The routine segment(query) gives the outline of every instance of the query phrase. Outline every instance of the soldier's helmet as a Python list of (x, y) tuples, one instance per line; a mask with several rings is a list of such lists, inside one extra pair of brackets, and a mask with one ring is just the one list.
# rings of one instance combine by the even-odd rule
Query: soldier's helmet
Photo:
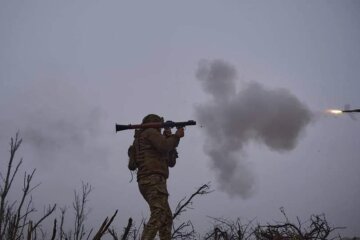
[(143, 118), (142, 123), (145, 124), (143, 123), (159, 122), (164, 122), (164, 119), (161, 117), (155, 114), (149, 114)]

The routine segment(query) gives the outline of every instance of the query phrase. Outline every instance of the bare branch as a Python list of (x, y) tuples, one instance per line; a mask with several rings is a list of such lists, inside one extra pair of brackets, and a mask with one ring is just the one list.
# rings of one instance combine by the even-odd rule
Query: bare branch
[[(15, 156), (16, 153), (22, 142), (22, 139), (19, 139), (19, 132), (17, 132), (15, 138), (11, 138), (10, 145), (10, 158), (8, 162), (8, 166), (7, 168), (5, 180), (4, 179), (2, 175), (2, 179), (4, 182), (4, 186), (1, 187), (0, 198), (0, 239), (4, 239), (6, 231), (9, 232), (6, 234), (10, 234), (12, 235), (7, 237), (12, 237), (17, 231), (13, 229), (11, 229), (5, 230), (7, 229), (5, 228), (10, 226), (10, 222), (5, 222), (4, 224), (5, 216), (9, 213), (8, 211), (5, 215), (6, 207), (7, 199), (6, 201), (7, 195), (12, 185), (14, 179), (17, 173), (19, 168), (22, 163), (22, 159), (18, 162), (15, 168), (14, 172), (12, 172), (13, 163)], [(12, 219), (11, 222), (12, 220), (11, 226), (16, 226), (16, 219)], [(10, 219), (12, 218), (7, 219), (10, 221)]]
[[(195, 231), (193, 225), (191, 221), (181, 223), (177, 228), (173, 227), (173, 232), (171, 238), (172, 239), (193, 239), (193, 238), (195, 235)], [(190, 228), (190, 230), (186, 230), (189, 228)]]
[(109, 221), (108, 222), (108, 217), (106, 217), (106, 218), (102, 224), (98, 231), (95, 235), (93, 239), (94, 240), (100, 240), (101, 238), (106, 232), (114, 219), (117, 214), (118, 210), (115, 211), (115, 212)]
[(75, 211), (74, 235), (74, 240), (81, 240), (85, 234), (85, 228), (84, 223), (88, 214), (88, 212), (86, 212), (86, 204), (88, 201), (88, 196), (92, 190), (92, 186), (88, 183), (86, 183), (82, 182), (82, 190), (81, 195), (75, 191), (74, 192), (74, 198), (73, 207)]
[(65, 235), (63, 228), (64, 221), (65, 215), (67, 208), (65, 207), (61, 208), (60, 207), (61, 216), (60, 220), (59, 239), (62, 240)]
[(214, 220), (214, 230), (210, 233), (208, 233), (206, 238), (204, 239), (210, 239), (213, 235), (215, 239), (250, 239), (253, 234), (252, 228), (254, 219), (248, 222), (247, 224), (243, 225), (240, 220), (240, 218), (237, 218), (235, 222), (230, 220), (219, 218), (215, 218), (209, 217)]
[(31, 240), (32, 232), (32, 221), (30, 221), (28, 226), (27, 239), (27, 240)]
[(41, 223), (41, 222), (51, 215), (55, 210), (56, 208), (56, 204), (54, 204), (53, 207), (51, 207), (49, 206), (43, 217), (40, 218), (37, 222), (32, 229), (35, 230)]
[(109, 234), (113, 237), (113, 240), (119, 240), (118, 236), (117, 235), (117, 234), (113, 228), (108, 230)]
[[(2, 182), (5, 182), (5, 180), (1, 172), (0, 173), (0, 178)], [(1, 185), (0, 192), (2, 192), (2, 187)]]
[(57, 221), (58, 220), (54, 219), (53, 230), (51, 240), (55, 240), (56, 235)]
[(132, 226), (132, 218), (129, 218), (127, 227), (125, 228), (124, 233), (121, 239), (124, 240), (126, 240)]
[(93, 229), (92, 227), (88, 234), (87, 239), (86, 237), (87, 240), (90, 239), (90, 236), (93, 231)]
[[(14, 179), (18, 171), (18, 170), (22, 163), (23, 159), (21, 158), (17, 165), (16, 164), (15, 170), (12, 175), (10, 181), (7, 186), (7, 190), (8, 192), (11, 187)], [(15, 155), (15, 152), (14, 153)]]
[(212, 190), (209, 190), (210, 188), (209, 182), (208, 184), (205, 184), (198, 188), (196, 192), (195, 192), (190, 196), (188, 200), (185, 201), (185, 203), (181, 203), (187, 198), (184, 198), (178, 203), (174, 214), (173, 215), (173, 219), (176, 219), (182, 212), (186, 211), (186, 208), (189, 208), (190, 205), (192, 205), (192, 200), (195, 196), (199, 195), (203, 195), (208, 194), (212, 192)]

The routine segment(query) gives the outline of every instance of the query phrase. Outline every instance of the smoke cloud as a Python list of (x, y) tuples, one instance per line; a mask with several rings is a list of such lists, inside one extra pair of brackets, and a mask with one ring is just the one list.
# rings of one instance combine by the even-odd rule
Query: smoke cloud
[(265, 145), (271, 150), (279, 152), (290, 151), (296, 147), (299, 137), (308, 123), (312, 120), (312, 112), (289, 91), (285, 89), (268, 89), (257, 82), (242, 83), (240, 91), (236, 92), (236, 85), (237, 75), (235, 67), (222, 60), (201, 60), (195, 75), (201, 83), (205, 92), (211, 95), (212, 99), (196, 108), (197, 119), (201, 122), (208, 139), (205, 145), (205, 150), (212, 162), (212, 166), (216, 172), (220, 188), (231, 196), (249, 197), (253, 192), (256, 178), (244, 155), (246, 143), (253, 141)]
[(104, 112), (101, 108), (85, 100), (90, 96), (81, 96), (74, 85), (68, 83), (64, 80), (41, 80), (35, 81), (30, 85), (23, 84), (21, 94), (17, 94), (16, 101), (9, 99), (9, 102), (15, 102), (8, 108), (3, 110), (3, 117), (1, 121), (3, 124), (0, 129), (5, 135), (12, 136), (18, 129), (26, 147), (36, 154), (38, 160), (45, 164), (57, 161), (61, 158), (61, 161), (72, 160), (82, 160), (86, 161), (106, 158), (108, 150), (102, 145), (98, 143), (101, 136), (101, 123), (106, 117)]

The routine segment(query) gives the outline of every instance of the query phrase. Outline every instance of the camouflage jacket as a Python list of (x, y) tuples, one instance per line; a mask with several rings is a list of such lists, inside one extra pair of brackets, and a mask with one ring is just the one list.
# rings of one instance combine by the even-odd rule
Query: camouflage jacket
[(135, 162), (129, 162), (129, 169), (131, 170), (138, 169), (137, 176), (137, 180), (144, 176), (148, 176), (154, 174), (158, 174), (168, 178), (169, 174), (169, 170), (168, 167), (173, 167), (175, 164), (175, 159), (169, 160), (169, 152), (173, 150), (178, 146), (180, 138), (174, 135), (169, 136), (171, 137), (164, 137), (159, 130), (152, 128), (148, 128), (150, 129), (138, 130), (135, 132), (134, 141), (132, 146), (135, 154), (134, 158)]

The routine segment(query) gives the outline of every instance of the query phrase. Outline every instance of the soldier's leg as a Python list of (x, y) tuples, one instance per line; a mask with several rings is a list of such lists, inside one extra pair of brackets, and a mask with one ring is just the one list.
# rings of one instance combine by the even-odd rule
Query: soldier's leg
[(150, 218), (149, 220), (144, 227), (144, 229), (142, 235), (141, 240), (153, 240), (155, 237), (157, 232), (158, 232), (160, 225), (157, 220), (157, 215), (159, 215), (159, 211), (160, 211), (158, 207), (156, 207), (156, 196), (157, 194), (156, 187), (151, 185), (147, 186), (141, 186), (139, 185), (140, 190), (143, 196), (147, 202), (149, 206), (150, 210)]
[[(165, 198), (167, 200), (168, 194), (166, 189), (166, 185), (164, 186), (165, 180), (162, 176), (153, 175), (139, 181), (139, 187), (140, 191), (145, 199), (149, 205), (150, 209), (150, 218), (144, 228), (142, 236), (142, 240), (154, 239), (161, 226), (165, 225), (166, 219), (166, 212), (168, 211), (166, 207), (163, 203)], [(170, 229), (171, 232), (171, 226)]]
[(160, 225), (159, 233), (160, 239), (163, 240), (170, 240), (171, 238), (172, 222), (172, 213), (170, 207), (168, 203), (168, 197), (166, 196), (167, 197), (163, 199), (163, 205), (166, 210), (165, 209), (164, 216), (165, 218), (164, 223), (161, 227)]
[(143, 239), (153, 239), (156, 235), (156, 234), (159, 230), (160, 239), (163, 240), (163, 239), (170, 240), (171, 232), (171, 226), (170, 224), (170, 228), (169, 234), (165, 235), (170, 237), (163, 238), (162, 235), (163, 235), (161, 230), (166, 226), (167, 222), (165, 221), (167, 221), (165, 213), (166, 213), (166, 208), (161, 204), (160, 203), (159, 198), (155, 199), (154, 198), (154, 202), (150, 201), (149, 206), (150, 204), (150, 209), (151, 213), (150, 218), (145, 227), (144, 228), (143, 235)]

